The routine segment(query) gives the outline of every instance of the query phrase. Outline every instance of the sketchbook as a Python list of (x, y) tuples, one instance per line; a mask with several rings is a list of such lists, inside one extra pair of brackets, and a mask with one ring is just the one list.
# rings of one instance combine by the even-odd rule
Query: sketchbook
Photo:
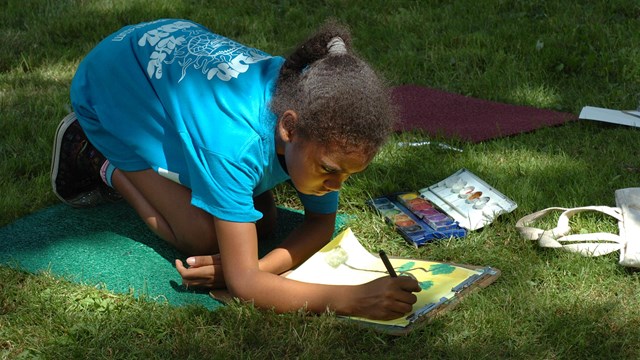
[[(417, 279), (423, 291), (416, 293), (418, 298), (411, 313), (396, 319), (385, 321), (379, 321), (356, 317), (342, 317), (390, 334), (401, 335), (410, 331), (420, 324), (455, 305), (460, 299), (471, 291), (483, 288), (494, 282), (500, 275), (500, 270), (487, 266), (481, 267), (405, 258), (390, 258), (391, 263), (398, 276), (411, 276)], [(304, 282), (334, 285), (358, 285), (389, 275), (381, 259), (367, 251), (354, 235), (351, 229), (347, 228), (315, 254), (294, 270), (285, 275), (288, 278)]]

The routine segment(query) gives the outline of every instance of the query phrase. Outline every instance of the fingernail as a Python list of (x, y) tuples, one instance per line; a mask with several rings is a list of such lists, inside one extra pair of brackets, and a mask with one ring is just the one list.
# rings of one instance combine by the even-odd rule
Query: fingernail
[(187, 258), (186, 262), (190, 265), (194, 265), (195, 263), (196, 262), (194, 257), (191, 257)]

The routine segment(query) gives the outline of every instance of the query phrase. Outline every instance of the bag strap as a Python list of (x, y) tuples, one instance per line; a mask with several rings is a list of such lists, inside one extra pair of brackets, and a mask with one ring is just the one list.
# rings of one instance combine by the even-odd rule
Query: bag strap
[[(537, 241), (541, 247), (556, 248), (579, 253), (582, 255), (591, 257), (604, 255), (621, 249), (624, 245), (624, 241), (619, 235), (603, 232), (584, 234), (570, 234), (571, 230), (569, 223), (570, 217), (578, 213), (585, 211), (594, 211), (601, 212), (613, 217), (619, 221), (622, 221), (622, 216), (619, 208), (615, 207), (601, 206), (587, 206), (585, 207), (568, 208), (554, 207), (548, 208), (525, 216), (518, 220), (516, 224), (516, 228), (525, 239)], [(528, 226), (538, 219), (548, 214), (553, 211), (561, 211), (556, 228), (545, 230)]]

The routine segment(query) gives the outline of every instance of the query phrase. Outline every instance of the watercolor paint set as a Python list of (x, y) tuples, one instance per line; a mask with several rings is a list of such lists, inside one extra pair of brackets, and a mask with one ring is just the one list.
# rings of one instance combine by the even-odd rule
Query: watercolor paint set
[(433, 203), (421, 197), (418, 192), (405, 192), (379, 197), (368, 201), (368, 204), (376, 210), (389, 223), (394, 226), (399, 233), (410, 243), (417, 246), (436, 240), (454, 237), (464, 237), (466, 234), (466, 230), (458, 225), (456, 221), (438, 208)]
[(405, 192), (384, 196), (369, 200), (368, 204), (396, 228), (399, 233), (411, 244), (419, 246), (432, 241), (446, 238), (466, 236), (467, 231), (479, 229), (495, 220), (499, 215), (513, 211), (518, 206), (515, 202), (466, 169), (462, 169), (445, 179), (431, 186), (421, 189), (417, 192)]
[(509, 198), (466, 169), (462, 169), (445, 179), (429, 187), (419, 190), (422, 197), (433, 203), (457, 221), (461, 227), (470, 230), (477, 230), (493, 222), (499, 215), (511, 212), (517, 208), (517, 204)]

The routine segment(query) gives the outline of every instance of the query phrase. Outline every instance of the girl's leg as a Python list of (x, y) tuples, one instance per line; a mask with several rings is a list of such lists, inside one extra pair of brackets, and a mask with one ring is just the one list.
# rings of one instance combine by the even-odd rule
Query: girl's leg
[[(191, 205), (191, 191), (187, 188), (162, 177), (150, 169), (136, 172), (125, 172), (117, 169), (113, 172), (110, 181), (100, 174), (105, 165), (105, 158), (89, 141), (74, 113), (71, 113), (62, 120), (57, 129), (53, 146), (51, 180), (54, 193), (64, 202), (74, 207), (89, 207), (101, 203), (110, 190), (103, 191), (107, 186), (101, 182), (109, 182), (129, 203), (154, 233), (187, 255), (210, 255), (218, 253), (218, 247), (213, 217), (204, 211)], [(274, 227), (276, 211), (271, 192), (267, 192), (255, 198), (255, 208), (266, 215), (256, 224), (259, 235), (272, 231)]]
[(151, 169), (141, 171), (129, 172), (117, 170), (113, 173), (112, 180), (113, 186), (134, 209), (151, 230), (161, 238), (175, 247), (186, 255), (208, 255), (218, 253), (218, 249), (213, 219), (210, 214), (190, 204), (191, 196), (191, 191), (182, 185), (178, 184), (159, 175)]
[[(114, 187), (135, 210), (153, 232), (188, 256), (197, 255), (209, 255), (219, 253), (213, 216), (201, 209), (191, 205), (191, 190), (163, 177), (150, 169), (135, 172), (115, 171), (111, 180)], [(272, 193), (268, 191), (260, 195), (253, 200), (257, 209), (265, 215), (256, 225), (260, 236), (273, 232), (275, 228), (276, 209)]]

